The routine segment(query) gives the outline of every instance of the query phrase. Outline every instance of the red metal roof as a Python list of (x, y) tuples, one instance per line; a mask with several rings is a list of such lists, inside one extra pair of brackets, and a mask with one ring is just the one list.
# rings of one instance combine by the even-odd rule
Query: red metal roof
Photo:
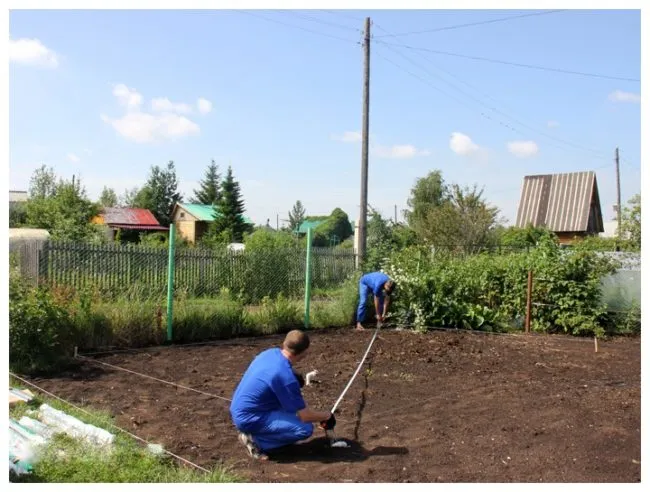
[(121, 224), (112, 223), (107, 226), (117, 229), (141, 230), (155, 230), (166, 231), (170, 229), (168, 227), (151, 225), (143, 225)]
[(158, 228), (162, 227), (150, 210), (138, 208), (116, 208), (105, 208), (102, 213), (104, 223), (109, 226), (118, 226), (122, 228), (136, 228), (133, 226), (152, 228)]

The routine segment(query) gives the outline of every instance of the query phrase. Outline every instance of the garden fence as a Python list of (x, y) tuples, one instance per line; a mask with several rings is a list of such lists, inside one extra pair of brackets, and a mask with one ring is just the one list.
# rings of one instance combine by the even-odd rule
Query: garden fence
[[(214, 297), (226, 289), (235, 295), (241, 295), (245, 303), (257, 303), (267, 296), (274, 297), (280, 294), (294, 299), (304, 295), (305, 283), (306, 251), (300, 248), (236, 251), (187, 248), (176, 250), (174, 256), (174, 296), (197, 297)], [(63, 285), (78, 289), (91, 288), (108, 297), (129, 296), (134, 298), (163, 297), (166, 293), (168, 281), (169, 255), (167, 248), (135, 245), (105, 244), (94, 245), (54, 241), (45, 243), (39, 255), (38, 269), (41, 282), (53, 285)], [(311, 266), (313, 289), (330, 289), (339, 287), (355, 270), (355, 255), (351, 252), (339, 251), (329, 248), (313, 248)]]

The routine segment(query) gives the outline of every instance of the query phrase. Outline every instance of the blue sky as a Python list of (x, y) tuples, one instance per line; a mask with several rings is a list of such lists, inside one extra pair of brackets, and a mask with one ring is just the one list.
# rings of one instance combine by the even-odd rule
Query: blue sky
[(231, 164), (244, 193), (248, 213), (258, 224), (283, 218), (298, 198), (310, 214), (325, 214), (340, 206), (356, 221), (359, 201), (362, 64), (361, 31), (364, 16), (372, 17), (371, 78), (369, 202), (387, 216), (404, 207), (414, 179), (439, 168), (447, 182), (484, 186), (487, 199), (501, 209), (504, 218), (514, 222), (523, 175), (596, 169), (605, 221), (612, 219), (616, 193), (613, 157), (616, 145), (621, 148), (621, 183), (623, 200), (640, 191), (640, 83), (558, 73), (432, 53), (417, 48), (640, 80), (640, 17), (637, 11), (568, 11), (443, 31), (397, 36), (386, 36), (518, 15), (523, 11), (431, 11), (253, 11), (254, 15), (228, 11), (14, 11), (10, 15), (10, 189), (27, 189), (32, 171), (44, 162), (63, 176), (80, 175), (91, 197), (96, 198), (105, 184), (119, 193), (144, 183), (151, 165), (175, 161), (182, 192), (189, 198), (212, 158), (224, 169)]

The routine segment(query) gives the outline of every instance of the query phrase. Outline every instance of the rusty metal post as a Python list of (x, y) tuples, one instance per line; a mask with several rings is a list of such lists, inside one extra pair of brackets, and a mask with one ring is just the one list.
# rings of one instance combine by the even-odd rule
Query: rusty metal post
[(529, 270), (528, 275), (527, 290), (526, 311), (525, 328), (525, 332), (528, 333), (530, 332), (531, 317), (532, 301), (533, 277), (532, 270)]

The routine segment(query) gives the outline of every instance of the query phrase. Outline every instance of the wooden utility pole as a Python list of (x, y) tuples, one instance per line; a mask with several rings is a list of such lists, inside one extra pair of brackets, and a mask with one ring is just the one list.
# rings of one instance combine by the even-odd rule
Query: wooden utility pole
[(364, 46), (363, 105), (362, 128), (362, 145), (361, 168), (361, 187), (359, 225), (359, 231), (358, 254), (359, 264), (363, 264), (366, 256), (366, 244), (368, 197), (368, 160), (369, 138), (369, 92), (370, 70), (370, 19), (368, 16), (365, 21)]
[(617, 219), (618, 225), (617, 234), (619, 241), (622, 237), (622, 221), (621, 198), (620, 175), (619, 151), (618, 146), (615, 151), (616, 173), (617, 195)]
[(397, 223), (397, 205), (395, 205), (394, 212), (394, 219), (396, 225)]

